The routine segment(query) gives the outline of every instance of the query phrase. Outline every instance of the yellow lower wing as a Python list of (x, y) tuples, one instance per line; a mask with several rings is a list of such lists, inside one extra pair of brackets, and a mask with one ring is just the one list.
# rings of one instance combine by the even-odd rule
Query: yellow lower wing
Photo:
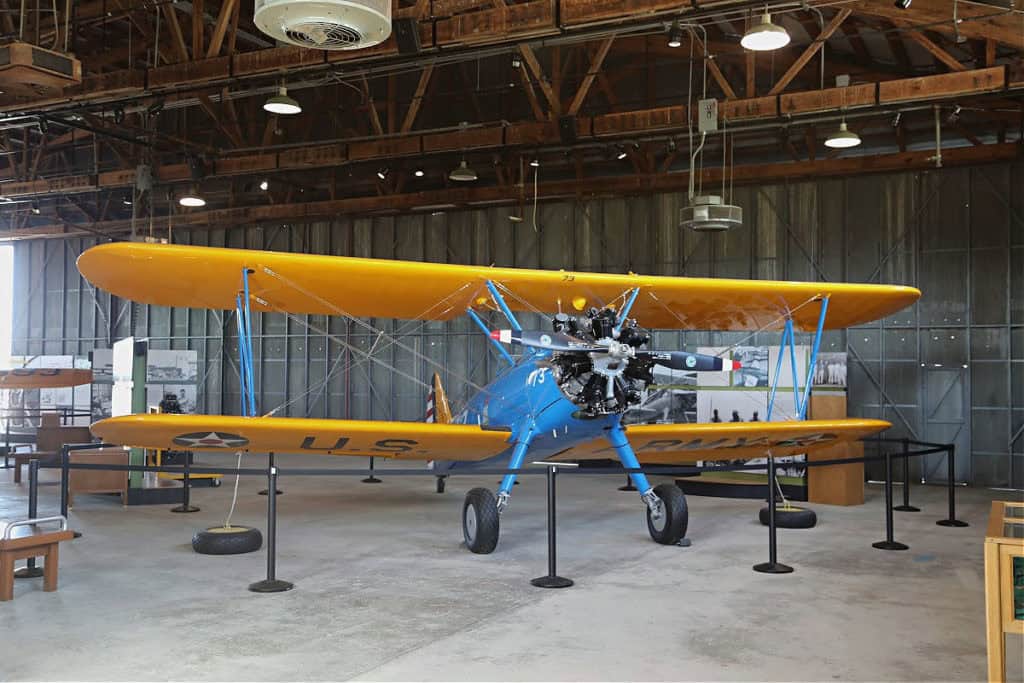
[[(768, 422), (632, 425), (626, 428), (627, 437), (641, 464), (676, 464), (691, 463), (698, 460), (722, 460), (764, 457), (769, 451), (776, 456), (796, 455), (831, 446), (841, 442), (859, 440), (885, 430), (891, 426), (890, 422), (870, 419), (841, 419), (781, 422)], [(603, 437), (552, 456), (551, 460), (581, 460), (616, 459), (615, 451)]]
[(399, 422), (201, 415), (139, 414), (105, 419), (91, 425), (92, 433), (105, 442), (136, 447), (188, 450), (246, 450), (258, 452), (324, 454), (354, 456), (371, 456), (418, 460), (479, 461), (501, 453), (510, 446), (508, 432), (483, 429), (472, 425), (438, 424)]

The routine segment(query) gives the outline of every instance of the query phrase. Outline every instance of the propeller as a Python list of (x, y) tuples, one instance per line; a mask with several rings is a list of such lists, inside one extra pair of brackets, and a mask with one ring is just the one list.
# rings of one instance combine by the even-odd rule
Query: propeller
[[(562, 333), (503, 329), (491, 331), (491, 339), (506, 343), (561, 352), (600, 353), (608, 353), (612, 351), (612, 346), (599, 345)], [(676, 370), (709, 371), (737, 370), (742, 367), (739, 361), (728, 361), (732, 364), (727, 366), (725, 360), (720, 357), (679, 351), (667, 352), (638, 350), (631, 356), (638, 359), (650, 361), (661, 366)], [(617, 349), (625, 345), (616, 344)]]

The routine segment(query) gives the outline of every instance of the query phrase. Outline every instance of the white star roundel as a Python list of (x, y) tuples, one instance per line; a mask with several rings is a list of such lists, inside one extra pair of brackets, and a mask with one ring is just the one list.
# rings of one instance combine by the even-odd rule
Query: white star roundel
[(212, 431), (210, 432), (199, 432), (183, 434), (173, 438), (173, 443), (179, 446), (198, 449), (209, 448), (240, 448), (248, 445), (249, 440), (239, 435)]

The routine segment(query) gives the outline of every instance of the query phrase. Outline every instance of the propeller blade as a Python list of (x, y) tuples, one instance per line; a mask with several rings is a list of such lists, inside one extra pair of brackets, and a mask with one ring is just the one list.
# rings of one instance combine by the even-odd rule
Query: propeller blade
[(533, 331), (526, 331), (504, 329), (500, 330), (493, 330), (490, 335), (492, 339), (505, 343), (564, 352), (603, 352), (608, 351), (606, 347), (591, 344), (583, 340), (562, 333)]
[(703, 371), (720, 371), (737, 370), (741, 368), (741, 363), (737, 361), (726, 361), (719, 357), (679, 351), (672, 352), (642, 351), (637, 353), (637, 357), (651, 360), (661, 366), (676, 370)]

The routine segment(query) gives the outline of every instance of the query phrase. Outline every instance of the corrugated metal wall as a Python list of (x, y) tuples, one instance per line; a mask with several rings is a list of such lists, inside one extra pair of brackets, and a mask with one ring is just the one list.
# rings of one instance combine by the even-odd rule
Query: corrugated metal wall
[[(850, 415), (882, 416), (894, 423), (893, 435), (955, 442), (973, 457), (960, 459), (957, 478), (979, 484), (1024, 486), (1024, 194), (1024, 164), (1003, 165), (739, 188), (734, 201), (745, 209), (745, 226), (724, 236), (702, 236), (676, 227), (681, 194), (539, 205), (535, 231), (529, 206), (524, 223), (509, 222), (506, 208), (295, 225), (270, 225), (174, 234), (177, 242), (302, 252), (498, 265), (678, 275), (917, 284), (925, 294), (919, 305), (875, 325), (827, 334), (823, 350), (849, 350)], [(283, 415), (420, 420), (424, 407), (425, 383), (438, 364), (454, 401), (463, 401), (497, 367), (484, 339), (464, 318), (445, 324), (270, 314), (255, 317), (254, 333), (259, 409)], [(15, 252), (14, 354), (82, 354), (131, 333), (150, 339), (153, 348), (197, 349), (201, 367), (200, 407), (208, 412), (238, 412), (239, 396), (233, 313), (130, 305), (93, 289), (78, 276), (73, 261), (94, 239), (18, 242)], [(696, 332), (658, 332), (656, 346), (736, 343), (745, 335)], [(922, 475), (933, 481), (944, 478), (944, 464), (935, 459), (924, 462)], [(776, 344), (778, 334), (759, 334), (754, 343)]]

